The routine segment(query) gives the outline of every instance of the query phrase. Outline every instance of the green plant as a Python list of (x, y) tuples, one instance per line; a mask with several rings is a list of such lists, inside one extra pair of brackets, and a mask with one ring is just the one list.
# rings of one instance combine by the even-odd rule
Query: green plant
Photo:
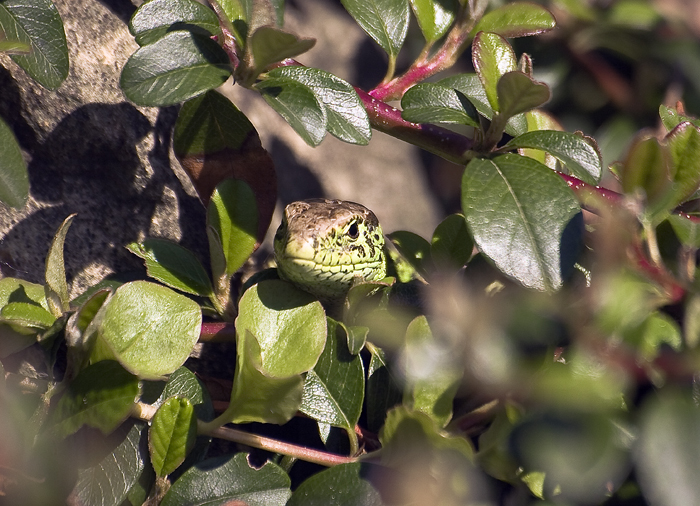
[[(696, 278), (700, 219), (692, 213), (700, 182), (700, 121), (678, 107), (660, 107), (662, 134), (638, 133), (622, 161), (605, 169), (594, 138), (564, 131), (554, 117), (539, 108), (551, 97), (548, 86), (534, 78), (531, 57), (517, 54), (507, 39), (539, 34), (555, 28), (554, 18), (545, 7), (520, 1), (489, 9), (488, 1), (343, 1), (345, 8), (388, 55), (387, 75), (368, 93), (325, 71), (302, 66), (292, 58), (309, 49), (315, 41), (283, 31), (283, 2), (151, 0), (136, 10), (129, 28), (140, 46), (122, 70), (121, 87), (135, 104), (157, 106), (181, 103), (172, 147), (206, 205), (211, 274), (184, 247), (158, 238), (127, 245), (157, 282), (100, 283), (74, 301), (69, 300), (62, 251), (72, 216), (59, 229), (48, 253), (44, 286), (12, 278), (0, 279), (0, 356), (8, 358), (32, 346), (44, 350), (32, 371), (5, 375), (0, 390), (2, 426), (23, 441), (7, 450), (23, 464), (8, 468), (21, 487), (42, 474), (30, 458), (38, 454), (48, 465), (87, 441), (100, 441), (106, 449), (95, 462), (78, 462), (70, 498), (75, 504), (142, 504), (147, 498), (164, 504), (245, 502), (251, 504), (480, 504), (544, 502), (563, 504), (623, 503), (629, 498), (654, 504), (694, 503), (700, 496), (693, 476), (700, 419), (693, 380), (697, 371), (700, 306)], [(319, 144), (327, 132), (349, 143), (366, 144), (375, 130), (395, 136), (462, 166), (461, 213), (446, 217), (429, 241), (407, 231), (391, 233), (391, 278), (352, 287), (339, 319), (330, 318), (315, 298), (263, 270), (238, 289), (231, 279), (260, 244), (269, 226), (275, 202), (275, 170), (250, 121), (216, 89), (232, 75), (236, 84), (258, 91), (310, 146)], [(13, 58), (44, 87), (57, 88), (68, 69), (61, 23), (50, 1), (0, 2), (6, 50), (31, 52)], [(183, 364), (197, 341), (214, 337), (235, 339), (237, 350), (230, 404), (216, 418), (205, 388)], [(4, 202), (19, 207), (27, 197), (26, 170), (9, 127), (1, 124)], [(223, 426), (227, 423), (281, 425), (292, 422), (313, 433), (316, 448)], [(261, 468), (252, 467), (242, 452), (203, 462), (211, 436), (273, 452)], [(394, 75), (412, 11), (426, 45), (404, 73)], [(469, 50), (475, 72), (439, 77)], [(405, 307), (400, 298), (418, 286), (423, 306)], [(28, 496), (47, 498), (59, 487), (51, 480)], [(597, 186), (604, 175), (617, 178), (620, 192)], [(329, 467), (321, 472), (301, 467), (297, 459)], [(65, 369), (55, 367), (59, 350), (66, 350)], [(27, 6), (38, 7), (39, 15), (27, 16)], [(55, 30), (36, 31), (40, 20)], [(401, 99), (401, 111), (385, 102)], [(677, 471), (666, 480), (670, 461)]]

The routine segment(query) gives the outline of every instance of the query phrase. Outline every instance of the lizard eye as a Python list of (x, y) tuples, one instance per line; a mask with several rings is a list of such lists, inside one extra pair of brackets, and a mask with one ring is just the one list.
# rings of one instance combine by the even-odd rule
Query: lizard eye
[(359, 228), (357, 222), (353, 222), (348, 229), (347, 233), (350, 238), (353, 239), (357, 239), (359, 235)]

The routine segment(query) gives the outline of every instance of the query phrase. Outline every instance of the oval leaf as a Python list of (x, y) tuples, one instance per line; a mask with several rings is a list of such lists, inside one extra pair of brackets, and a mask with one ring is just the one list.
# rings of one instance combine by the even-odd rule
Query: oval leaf
[(278, 466), (268, 461), (258, 470), (249, 465), (245, 452), (236, 454), (209, 459), (188, 470), (172, 485), (160, 504), (164, 506), (189, 506), (195, 504), (245, 504), (251, 506), (284, 506), (291, 495), (289, 476)]
[(192, 252), (170, 240), (154, 238), (149, 238), (140, 243), (132, 243), (127, 246), (128, 250), (145, 260), (147, 271), (149, 276), (171, 287), (192, 294), (208, 297), (212, 294), (213, 289), (207, 273), (202, 265)]
[(384, 504), (379, 493), (368, 478), (372, 469), (371, 465), (357, 462), (349, 464), (342, 464), (320, 472), (305, 480), (295, 491), (287, 506), (327, 506), (332, 504), (339, 505), (357, 505), (380, 506)]
[(411, 6), (418, 22), (426, 42), (431, 43), (436, 41), (444, 35), (454, 20), (457, 2), (453, 0), (440, 1), (426, 0), (410, 0)]
[(256, 248), (256, 234), (258, 226), (256, 201), (251, 189), (245, 182), (233, 179), (228, 179), (219, 184), (213, 194), (207, 212), (207, 225), (213, 229), (221, 242), (226, 263), (225, 273), (229, 277), (239, 269)]
[(68, 75), (69, 67), (69, 56), (63, 24), (57, 9), (50, 0), (7, 0), (0, 3), (0, 31), (4, 32), (6, 39), (30, 45), (30, 52), (26, 55), (12, 55), (11, 58), (30, 75), (30, 77), (49, 90), (57, 89)]
[(473, 239), (469, 233), (464, 215), (458, 214), (453, 214), (444, 219), (436, 228), (431, 240), (430, 252), (433, 262), (440, 267), (460, 268), (465, 265), (471, 257), (474, 245)]
[(12, 131), (4, 121), (0, 118), (0, 202), (17, 209), (23, 207), (28, 197), (29, 185), (27, 167), (16, 139)]
[(70, 384), (58, 403), (54, 415), (54, 420), (62, 436), (66, 436), (75, 432), (84, 425), (96, 428), (105, 434), (109, 434), (126, 419), (131, 411), (140, 391), (138, 378), (127, 371), (117, 362), (109, 360), (98, 362), (82, 370)]
[(98, 341), (91, 357), (93, 362), (106, 358), (115, 358), (128, 370), (143, 379), (158, 379), (173, 372), (184, 363), (199, 338), (202, 316), (198, 303), (165, 287), (144, 281), (137, 281), (121, 285), (100, 312), (104, 311), (98, 331)]
[(472, 32), (477, 33), (481, 31), (496, 33), (504, 37), (518, 37), (538, 34), (552, 29), (556, 26), (556, 22), (552, 14), (542, 6), (525, 2), (514, 2), (493, 10), (482, 17)]
[(374, 0), (370, 2), (362, 0), (341, 0), (342, 4), (367, 34), (381, 46), (390, 57), (395, 59), (403, 44), (408, 28), (410, 17), (410, 8), (406, 0)]
[(194, 408), (190, 401), (185, 398), (172, 397), (161, 405), (153, 416), (149, 430), (149, 452), (152, 464), (158, 476), (163, 477), (168, 475), (178, 468), (194, 445), (197, 432), (197, 420), (194, 414)]
[(253, 75), (256, 76), (269, 65), (287, 58), (291, 58), (307, 51), (313, 47), (315, 43), (315, 39), (299, 37), (275, 27), (269, 26), (262, 26), (255, 31), (250, 38), (249, 43), (249, 48), (253, 57), (254, 65)]
[(402, 116), (405, 120), (418, 123), (446, 123), (461, 124), (478, 127), (479, 123), (477, 111), (466, 95), (456, 89), (439, 84), (423, 83), (412, 87), (402, 96), (401, 105), (403, 110)]
[(690, 198), (696, 191), (700, 185), (700, 130), (689, 122), (682, 122), (669, 133), (665, 140), (671, 155), (673, 180), (675, 184), (675, 195), (674, 204), (678, 204)]
[(491, 107), (495, 111), (500, 111), (498, 98), (497, 85), (501, 77), (508, 72), (515, 71), (517, 67), (517, 63), (514, 51), (508, 42), (501, 36), (493, 33), (481, 32), (475, 36), (472, 47), (472, 61), (477, 74), (482, 84)]
[(364, 397), (364, 372), (360, 356), (350, 354), (347, 345), (347, 340), (336, 322), (329, 320), (327, 341), (324, 350), (315, 366), (307, 375), (304, 386), (304, 392), (300, 410), (315, 420), (324, 423), (353, 432), (360, 416)]
[(516, 279), (527, 287), (543, 290), (555, 290), (561, 287), (565, 276), (569, 274), (578, 255), (581, 242), (582, 224), (579, 204), (565, 182), (547, 167), (534, 160), (514, 154), (506, 154), (490, 160), (475, 159), (467, 165), (462, 182), (462, 206), (473, 237), (481, 252), (491, 259), (502, 272)]
[(498, 98), (501, 114), (509, 118), (516, 115), (530, 110), (540, 106), (549, 100), (550, 96), (549, 88), (546, 84), (535, 81), (523, 72), (517, 71), (512, 71), (505, 74), (498, 80), (497, 89)]
[(192, 181), (203, 203), (207, 206), (215, 187), (225, 179), (232, 178), (244, 181), (250, 186), (255, 195), (258, 211), (257, 243), (262, 243), (272, 218), (277, 198), (277, 180), (273, 162), (266, 150), (262, 146), (257, 131), (243, 113), (225, 97), (216, 91), (211, 90), (203, 95), (185, 102), (180, 110), (173, 134), (173, 151)]
[(273, 69), (267, 74), (271, 77), (277, 77), (295, 80), (311, 89), (325, 106), (327, 118), (327, 130), (333, 135), (343, 141), (356, 144), (366, 145), (371, 137), (371, 128), (366, 110), (355, 89), (347, 82), (328, 72), (314, 68), (298, 66), (286, 66)]
[(219, 21), (213, 10), (204, 5), (193, 0), (152, 0), (140, 6), (129, 21), (129, 29), (138, 44), (142, 46), (153, 43), (171, 31), (185, 29), (203, 36), (217, 35), (221, 33)]
[(222, 48), (214, 40), (185, 31), (175, 31), (167, 34), (152, 44), (140, 48), (131, 56), (124, 66), (120, 80), (120, 85), (127, 98), (138, 105), (151, 106), (164, 106), (179, 103), (223, 84), (231, 74), (230, 63), (228, 57)]
[(574, 133), (549, 130), (535, 130), (516, 137), (508, 143), (507, 147), (538, 149), (549, 153), (558, 159), (578, 178), (590, 184), (595, 184), (600, 180), (602, 173), (602, 159), (599, 152), (582, 136)]
[(269, 77), (254, 85), (269, 105), (282, 116), (309, 146), (316, 146), (323, 140), (327, 127), (327, 119), (326, 108), (311, 88), (295, 80), (285, 77)]

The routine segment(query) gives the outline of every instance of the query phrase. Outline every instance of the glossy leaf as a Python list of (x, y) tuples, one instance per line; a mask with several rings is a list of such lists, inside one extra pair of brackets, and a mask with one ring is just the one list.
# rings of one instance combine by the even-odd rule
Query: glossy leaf
[(488, 102), (494, 111), (500, 111), (498, 97), (497, 84), (503, 75), (516, 70), (517, 63), (514, 51), (508, 42), (501, 36), (493, 33), (481, 32), (475, 38), (472, 45), (472, 62), (485, 91)]
[(207, 212), (207, 225), (213, 229), (221, 242), (226, 263), (226, 275), (230, 278), (245, 262), (255, 249), (256, 245), (257, 219), (258, 219), (255, 196), (250, 187), (243, 181), (232, 179), (227, 179), (218, 185), (212, 196)]
[(675, 204), (683, 202), (692, 196), (700, 185), (700, 130), (689, 122), (683, 122), (673, 129), (664, 140), (670, 152), (672, 164), (671, 171), (674, 184)]
[(0, 118), (0, 202), (17, 209), (23, 207), (28, 197), (29, 186), (27, 166), (14, 134), (6, 123)]
[(0, 312), (0, 322), (12, 324), (15, 326), (21, 326), (30, 329), (48, 329), (55, 322), (56, 318), (53, 314), (42, 307), (33, 303), (21, 302), (10, 302), (4, 306)]
[(245, 181), (254, 192), (258, 209), (257, 243), (261, 243), (269, 226), (277, 199), (276, 175), (272, 159), (262, 146), (257, 132), (246, 116), (225, 97), (216, 91), (209, 91), (203, 95), (185, 102), (180, 110), (173, 134), (173, 150), (192, 181), (203, 203), (207, 206), (215, 187), (225, 179), (232, 178)]
[(478, 127), (479, 123), (477, 112), (474, 106), (464, 94), (457, 90), (440, 84), (426, 83), (421, 83), (410, 88), (403, 96), (401, 102), (402, 110), (402, 116), (405, 120), (418, 123), (446, 123), (461, 124)]
[(5, 0), (0, 5), (0, 31), (4, 33), (6, 39), (31, 45), (30, 54), (10, 56), (30, 77), (49, 90), (54, 90), (59, 87), (68, 75), (69, 67), (69, 56), (63, 24), (57, 9), (50, 0)]
[(497, 86), (497, 92), (500, 110), (501, 114), (508, 118), (523, 113), (540, 106), (549, 100), (550, 96), (549, 89), (546, 84), (535, 81), (527, 75), (519, 71), (506, 72), (498, 81)]
[(304, 385), (304, 391), (300, 411), (320, 422), (345, 429), (347, 431), (353, 431), (360, 417), (364, 396), (364, 372), (360, 356), (349, 354), (346, 338), (336, 322), (329, 320), (328, 325), (328, 335), (324, 350), (314, 368), (308, 372)]
[[(479, 78), (476, 74), (457, 74), (457, 75), (441, 79), (437, 84), (455, 89), (460, 93), (466, 96), (480, 114), (490, 120), (493, 118), (494, 112), (490, 104), (485, 90)], [(524, 115), (517, 115), (508, 119), (505, 130), (510, 135), (515, 136), (527, 132), (528, 128), (526, 119)]]
[(163, 477), (168, 475), (178, 468), (194, 445), (197, 432), (197, 423), (192, 403), (186, 398), (171, 397), (158, 408), (151, 421), (151, 425), (149, 429), (149, 452), (151, 462), (158, 476)]
[(299, 37), (293, 34), (272, 26), (260, 26), (252, 35), (249, 40), (249, 49), (252, 54), (254, 63), (254, 74), (256, 76), (266, 68), (270, 64), (289, 58), (296, 56), (307, 51), (313, 47), (315, 43), (315, 39), (305, 38)]
[(554, 17), (548, 10), (541, 6), (526, 2), (515, 2), (501, 6), (489, 12), (480, 19), (473, 30), (475, 34), (481, 31), (496, 33), (504, 37), (519, 37), (538, 34), (553, 29), (556, 24)]
[(445, 34), (455, 18), (455, 10), (457, 6), (455, 1), (410, 0), (411, 6), (425, 39), (429, 43), (435, 42)]
[(434, 340), (431, 329), (425, 316), (418, 316), (409, 325), (406, 332), (406, 345), (403, 351), (404, 375), (406, 379), (403, 403), (406, 407), (426, 414), (434, 420), (439, 427), (444, 427), (452, 417), (452, 406), (455, 394), (462, 376), (462, 370), (451, 358), (452, 351), (440, 345)]
[(147, 271), (149, 276), (171, 287), (191, 294), (209, 297), (212, 293), (213, 289), (207, 273), (201, 263), (192, 252), (172, 241), (156, 238), (149, 238), (140, 243), (132, 243), (127, 245), (127, 249), (136, 255), (145, 260)]
[(430, 256), (437, 267), (461, 268), (468, 262), (472, 255), (472, 251), (474, 248), (474, 241), (469, 233), (467, 226), (467, 222), (462, 214), (451, 214), (441, 222), (436, 228), (430, 243)]
[(212, 9), (193, 0), (152, 0), (141, 5), (134, 14), (129, 23), (129, 29), (136, 41), (141, 46), (151, 44), (171, 31), (184, 29), (203, 36), (219, 35), (221, 31), (218, 19)]
[(581, 243), (582, 224), (579, 204), (565, 182), (548, 168), (536, 161), (519, 155), (507, 154), (489, 160), (475, 159), (467, 165), (462, 182), (462, 207), (471, 232), (480, 251), (494, 262), (502, 272), (516, 279), (527, 287), (543, 290), (555, 290), (561, 287), (564, 279), (576, 261)]
[(369, 2), (361, 0), (341, 0), (342, 4), (365, 32), (383, 48), (390, 58), (396, 58), (403, 44), (408, 28), (410, 17), (410, 8), (407, 0), (373, 0)]
[(225, 415), (235, 423), (254, 421), (269, 423), (285, 423), (296, 413), (301, 402), (303, 387), (302, 374), (315, 366), (326, 342), (326, 320), (323, 308), (313, 296), (296, 288), (291, 284), (278, 280), (265, 280), (248, 289), (243, 295), (239, 303), (239, 315), (236, 320), (237, 360), (230, 406)]
[(245, 504), (249, 506), (284, 506), (291, 495), (289, 477), (279, 466), (268, 461), (258, 470), (249, 464), (245, 453), (234, 454), (209, 459), (186, 471), (170, 488), (160, 504), (164, 506), (189, 506), (195, 504), (223, 505), (228, 504)]
[(64, 245), (66, 236), (72, 222), (76, 215), (74, 214), (67, 217), (63, 222), (57, 231), (53, 239), (46, 258), (45, 275), (46, 286), (45, 286), (46, 296), (51, 312), (57, 317), (69, 309), (69, 302), (64, 259)]
[(325, 107), (327, 120), (327, 131), (339, 139), (351, 143), (365, 145), (369, 142), (372, 133), (367, 113), (356, 91), (350, 84), (330, 73), (319, 69), (300, 66), (286, 66), (271, 70), (267, 75), (273, 78), (281, 78), (294, 80), (312, 90)]
[(54, 420), (61, 435), (66, 436), (75, 432), (84, 425), (99, 429), (104, 434), (109, 434), (119, 426), (129, 415), (138, 397), (140, 391), (138, 378), (127, 371), (117, 361), (101, 361), (82, 370), (70, 384), (58, 403), (54, 415)]
[(687, 121), (700, 128), (700, 120), (678, 112), (677, 110), (663, 105), (659, 106), (659, 115), (666, 130), (671, 131), (681, 123)]
[(575, 177), (594, 185), (600, 180), (602, 173), (602, 160), (599, 152), (581, 135), (551, 130), (535, 130), (519, 136), (511, 140), (507, 145), (509, 147), (538, 149), (549, 153), (561, 161)]
[[(24, 303), (31, 304), (43, 310), (44, 314), (54, 318), (49, 311), (49, 307), (46, 300), (43, 286), (14, 278), (7, 277), (0, 279), (0, 318), (5, 307), (12, 303)], [(23, 325), (21, 321), (0, 323), (0, 359), (28, 347), (37, 341), (37, 328)]]
[(231, 73), (230, 62), (225, 52), (214, 40), (186, 31), (175, 31), (167, 34), (153, 43), (142, 47), (133, 53), (123, 68), (119, 84), (127, 98), (136, 104), (147, 106), (164, 106), (178, 103), (220, 86), (227, 80)]
[[(102, 457), (97, 461), (93, 460), (79, 467), (77, 481), (68, 499), (69, 504), (84, 505), (117, 506), (123, 503), (131, 489), (138, 483), (148, 466), (147, 459), (148, 451), (145, 437), (141, 433), (146, 430), (147, 426), (144, 422), (137, 421), (124, 423), (106, 440), (108, 451), (104, 453), (97, 453), (95, 457)], [(94, 441), (83, 441), (84, 447), (89, 447)], [(98, 441), (98, 446), (105, 446), (105, 441)]]
[(343, 464), (327, 469), (308, 478), (295, 490), (287, 506), (326, 506), (331, 504), (344, 505), (381, 506), (385, 505), (378, 491), (368, 478), (371, 474), (372, 465), (357, 462), (349, 464)]
[(388, 410), (400, 402), (401, 402), (401, 391), (396, 380), (391, 372), (383, 350), (374, 346), (368, 346), (371, 356), (367, 371), (366, 399), (367, 421), (367, 425), (368, 429), (374, 432), (378, 432), (384, 423)]
[(254, 85), (269, 105), (282, 116), (309, 146), (316, 146), (323, 140), (327, 127), (327, 117), (326, 108), (311, 88), (295, 80), (285, 77), (269, 77)]
[(158, 379), (173, 372), (184, 363), (199, 338), (202, 317), (199, 305), (194, 301), (163, 286), (143, 281), (136, 281), (120, 286), (109, 301), (101, 310), (101, 318), (96, 345), (91, 358), (93, 362), (110, 358), (118, 360), (126, 369), (143, 379)]

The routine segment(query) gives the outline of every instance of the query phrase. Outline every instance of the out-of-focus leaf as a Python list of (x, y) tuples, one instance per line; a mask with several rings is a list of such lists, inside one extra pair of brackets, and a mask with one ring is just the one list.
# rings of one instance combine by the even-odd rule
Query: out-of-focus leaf
[(468, 230), (467, 224), (463, 215), (459, 214), (452, 214), (446, 218), (436, 227), (431, 240), (431, 258), (437, 267), (462, 268), (471, 257), (474, 244), (473, 240)]
[(674, 184), (675, 204), (683, 202), (693, 195), (700, 185), (700, 130), (689, 122), (682, 122), (667, 135), (665, 141), (670, 152), (672, 164), (671, 173)]

